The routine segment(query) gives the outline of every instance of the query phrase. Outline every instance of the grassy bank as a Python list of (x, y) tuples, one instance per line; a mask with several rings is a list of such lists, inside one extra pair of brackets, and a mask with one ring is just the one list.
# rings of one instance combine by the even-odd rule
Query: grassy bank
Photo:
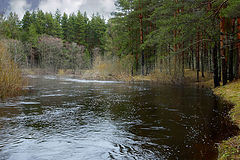
[[(214, 89), (214, 93), (218, 96), (223, 98), (223, 99), (228, 101), (234, 104), (234, 108), (230, 111), (230, 115), (234, 123), (240, 128), (240, 80), (237, 81), (232, 83), (231, 83), (225, 86), (224, 86)], [(231, 138), (223, 142), (219, 145), (219, 159), (221, 160), (236, 159), (240, 159), (240, 135), (237, 136), (232, 138)]]
[(33, 69), (23, 69), (24, 76), (25, 75), (52, 75), (63, 76), (76, 77), (80, 79), (95, 80), (113, 80), (117, 81), (134, 82), (139, 82), (143, 81), (148, 82), (152, 82), (162, 84), (167, 84), (188, 85), (192, 85), (196, 86), (196, 85), (207, 88), (213, 88), (213, 85), (212, 74), (208, 73), (207, 72), (204, 78), (200, 77), (200, 82), (196, 82), (196, 72), (191, 70), (186, 69), (185, 71), (185, 75), (184, 79), (177, 79), (172, 75), (167, 74), (162, 72), (156, 71), (144, 76), (140, 75), (131, 76), (129, 73), (123, 72), (113, 73), (115, 72), (108, 72), (97, 69), (87, 70), (77, 70), (74, 75), (72, 71), (73, 70), (67, 70), (61, 69), (56, 73), (52, 72), (48, 69), (40, 69), (37, 68)]
[(17, 66), (12, 60), (10, 56), (7, 51), (6, 46), (2, 43), (0, 41), (0, 99), (3, 99), (9, 97), (16, 96), (22, 93), (23, 89), (24, 81), (23, 81), (21, 72), (18, 68)]

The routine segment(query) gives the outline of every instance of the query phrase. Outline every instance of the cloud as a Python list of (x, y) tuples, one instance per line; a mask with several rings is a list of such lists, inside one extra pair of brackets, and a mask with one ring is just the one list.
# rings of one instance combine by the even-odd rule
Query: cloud
[(93, 14), (98, 12), (98, 13), (102, 15), (106, 18), (109, 18), (110, 17), (110, 13), (114, 11), (115, 7), (114, 4), (114, 0), (88, 0), (88, 2), (84, 4), (79, 8), (81, 12), (85, 12), (86, 11), (89, 17)]
[(40, 9), (46, 12), (54, 12), (58, 9), (62, 12), (64, 12), (68, 14), (75, 12), (79, 10), (80, 6), (84, 5), (87, 1), (88, 0), (42, 0), (41, 2), (40, 0), (39, 9)]
[(115, 0), (10, 0), (9, 3), (9, 11), (16, 12), (19, 16), (20, 20), (22, 18), (26, 10), (31, 10), (39, 8), (45, 12), (49, 12), (54, 13), (58, 8), (62, 13), (64, 12), (68, 14), (70, 14), (76, 12), (77, 12), (79, 9), (82, 13), (86, 11), (88, 16), (91, 17), (91, 15), (98, 12), (101, 15), (108, 19), (110, 17), (110, 13), (115, 10), (114, 1)]
[(91, 17), (91, 15), (98, 12), (99, 13), (105, 17), (108, 18), (110, 17), (110, 13), (115, 9), (114, 2), (114, 0), (42, 0), (39, 5), (39, 9), (40, 9), (47, 12), (55, 12), (58, 8), (62, 13), (64, 12), (68, 14), (70, 14), (78, 11), (79, 9), (83, 14), (83, 12), (87, 12), (88, 16)]
[(25, 11), (31, 8), (31, 4), (28, 4), (26, 0), (10, 0), (9, 4), (9, 8), (11, 8), (7, 11), (9, 12), (13, 12), (17, 13), (20, 19), (24, 16)]
[(115, 7), (114, 2), (114, 0), (102, 0), (100, 1), (102, 4), (102, 6), (107, 10), (105, 11), (112, 12)]

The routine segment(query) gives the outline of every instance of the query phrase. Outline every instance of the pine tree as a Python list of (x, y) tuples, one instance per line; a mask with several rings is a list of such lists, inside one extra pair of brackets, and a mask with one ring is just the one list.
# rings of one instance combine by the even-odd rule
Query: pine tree
[(24, 31), (28, 32), (29, 30), (29, 28), (32, 22), (31, 15), (32, 14), (28, 11), (26, 11), (22, 20), (22, 27)]
[(85, 18), (81, 13), (79, 10), (76, 17), (76, 21), (74, 27), (74, 28), (76, 39), (77, 44), (81, 45), (85, 45), (85, 40), (87, 28), (87, 24), (85, 20)]
[(68, 17), (66, 13), (64, 13), (61, 20), (61, 26), (63, 33), (63, 38), (64, 40), (68, 40)]

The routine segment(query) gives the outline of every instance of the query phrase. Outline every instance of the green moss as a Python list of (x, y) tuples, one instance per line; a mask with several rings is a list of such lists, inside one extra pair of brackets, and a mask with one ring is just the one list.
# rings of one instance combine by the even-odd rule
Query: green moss
[(237, 137), (234, 137), (222, 142), (219, 146), (219, 160), (221, 160), (240, 159), (240, 136), (235, 136)]

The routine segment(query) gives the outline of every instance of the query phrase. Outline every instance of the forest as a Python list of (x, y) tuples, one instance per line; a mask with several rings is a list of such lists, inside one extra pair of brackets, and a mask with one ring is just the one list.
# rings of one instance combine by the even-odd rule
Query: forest
[[(70, 0), (66, 1), (52, 0), (51, 4), (58, 2), (69, 10), (72, 4), (78, 4), (77, 12), (65, 13), (62, 8), (48, 12), (44, 11), (50, 2), (46, 0), (43, 9), (29, 10), (24, 9), (24, 16), (10, 11), (0, 15), (0, 156), (4, 159), (131, 159), (203, 159), (216, 160), (240, 159), (240, 82), (240, 0), (96, 0), (86, 1)], [(105, 12), (93, 14), (89, 17), (89, 12), (83, 12), (78, 8), (88, 6), (96, 11), (96, 4), (102, 4), (106, 2), (113, 5), (115, 1), (114, 10), (108, 18), (102, 16)], [(17, 0), (27, 6), (30, 0)], [(10, 0), (12, 5), (15, 0)]]
[(207, 73), (213, 74), (214, 84), (215, 87), (219, 86), (221, 81), (225, 85), (229, 81), (240, 78), (240, 6), (238, 0), (216, 0), (218, 1), (204, 0), (187, 1), (181, 0), (170, 1), (148, 0), (117, 0), (115, 3), (117, 10), (108, 21), (98, 14), (88, 18), (87, 14), (80, 11), (69, 15), (62, 13), (58, 10), (54, 13), (45, 13), (41, 10), (31, 11), (26, 11), (22, 20), (19, 19), (17, 14), (11, 12), (8, 16), (0, 15), (0, 35), (16, 63), (23, 68), (46, 68), (50, 69), (54, 72), (58, 72), (59, 69), (71, 69), (74, 74), (78, 70), (88, 70), (93, 68), (94, 62), (98, 56), (103, 61), (107, 61), (114, 64), (119, 64), (122, 72), (132, 76), (137, 75), (147, 75), (157, 71), (168, 75), (174, 79), (179, 81), (183, 80), (187, 71), (192, 69), (196, 74), (195, 79), (197, 81)]

